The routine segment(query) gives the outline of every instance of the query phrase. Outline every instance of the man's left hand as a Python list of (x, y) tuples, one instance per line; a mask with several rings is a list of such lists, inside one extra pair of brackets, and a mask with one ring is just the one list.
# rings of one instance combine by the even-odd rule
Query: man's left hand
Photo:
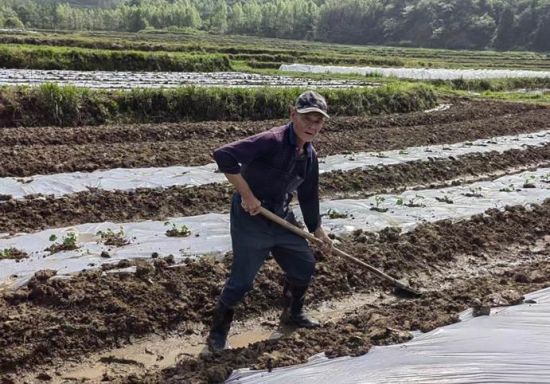
[(332, 251), (333, 247), (333, 243), (331, 239), (328, 236), (322, 227), (320, 227), (315, 230), (314, 235), (316, 238), (322, 241), (322, 243), (319, 243), (322, 252), (326, 254), (330, 254)]

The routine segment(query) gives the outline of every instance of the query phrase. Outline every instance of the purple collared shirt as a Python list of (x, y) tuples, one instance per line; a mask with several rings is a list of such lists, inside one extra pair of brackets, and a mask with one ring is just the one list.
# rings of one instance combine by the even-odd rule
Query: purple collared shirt
[(214, 151), (213, 156), (221, 172), (232, 174), (240, 173), (247, 182), (255, 196), (265, 205), (273, 207), (278, 206), (287, 208), (293, 192), (297, 190), (299, 203), (306, 225), (310, 232), (315, 231), (321, 224), (319, 213), (319, 175), (317, 154), (310, 142), (306, 144), (302, 155), (298, 155), (296, 144), (296, 136), (292, 122), (284, 126), (276, 127), (256, 135), (224, 145)]

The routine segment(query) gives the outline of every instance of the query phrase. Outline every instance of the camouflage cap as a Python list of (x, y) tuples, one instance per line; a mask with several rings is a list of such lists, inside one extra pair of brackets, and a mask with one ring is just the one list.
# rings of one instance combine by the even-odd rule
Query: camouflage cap
[(303, 113), (317, 112), (320, 113), (329, 119), (329, 115), (327, 113), (328, 107), (325, 98), (318, 93), (314, 91), (306, 91), (300, 95), (297, 99), (295, 103), (295, 107), (297, 112), (302, 114)]

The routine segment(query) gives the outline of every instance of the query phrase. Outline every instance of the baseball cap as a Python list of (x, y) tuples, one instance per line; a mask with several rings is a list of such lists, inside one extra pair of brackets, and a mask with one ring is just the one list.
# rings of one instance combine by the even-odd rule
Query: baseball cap
[(317, 112), (320, 113), (329, 119), (329, 115), (327, 113), (328, 107), (325, 98), (318, 93), (314, 91), (307, 91), (303, 93), (296, 99), (295, 106), (297, 112), (302, 114), (303, 113)]

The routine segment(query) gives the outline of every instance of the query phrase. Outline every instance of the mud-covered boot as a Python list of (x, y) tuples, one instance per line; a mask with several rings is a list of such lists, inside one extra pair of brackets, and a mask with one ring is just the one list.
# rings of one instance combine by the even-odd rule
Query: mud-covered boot
[(301, 328), (316, 328), (320, 326), (319, 323), (311, 319), (305, 314), (303, 309), (306, 292), (308, 288), (308, 285), (295, 285), (285, 281), (283, 292), (284, 308), (281, 317), (281, 323), (285, 325)]
[(214, 313), (213, 320), (209, 335), (207, 339), (208, 348), (213, 352), (218, 352), (226, 348), (227, 338), (234, 315), (234, 309), (226, 307), (220, 300), (217, 305)]

